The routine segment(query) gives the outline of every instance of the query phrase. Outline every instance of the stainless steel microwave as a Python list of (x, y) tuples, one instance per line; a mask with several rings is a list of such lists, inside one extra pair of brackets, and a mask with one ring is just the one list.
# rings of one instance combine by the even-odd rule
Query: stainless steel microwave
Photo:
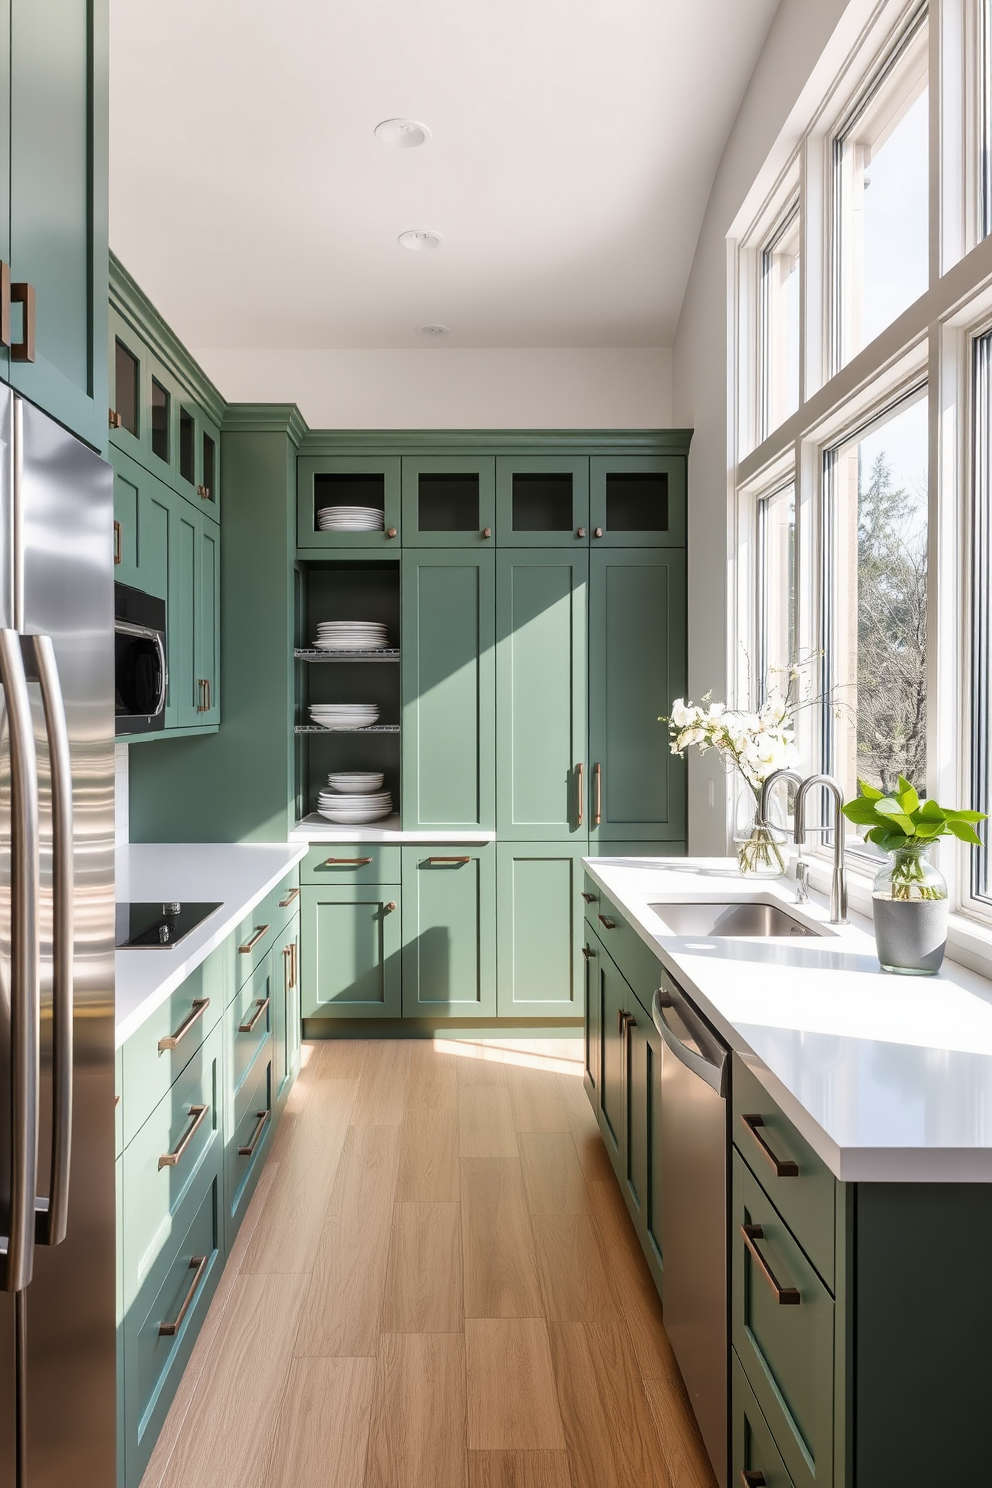
[(115, 734), (121, 735), (154, 731), (164, 728), (168, 681), (166, 641), (166, 608), (165, 601), (123, 584), (115, 583)]

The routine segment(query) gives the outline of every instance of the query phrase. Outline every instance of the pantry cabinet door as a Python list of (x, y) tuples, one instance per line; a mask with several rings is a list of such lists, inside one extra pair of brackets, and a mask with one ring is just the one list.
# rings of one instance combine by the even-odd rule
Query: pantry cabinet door
[(402, 791), (404, 828), (423, 831), (492, 830), (495, 824), (495, 554), (439, 550), (404, 552), (402, 566), (402, 728)]
[(579, 892), (585, 845), (504, 842), (498, 845), (497, 879), (498, 899), (497, 934), (498, 1013), (500, 1017), (565, 1019), (581, 1015), (583, 907)]

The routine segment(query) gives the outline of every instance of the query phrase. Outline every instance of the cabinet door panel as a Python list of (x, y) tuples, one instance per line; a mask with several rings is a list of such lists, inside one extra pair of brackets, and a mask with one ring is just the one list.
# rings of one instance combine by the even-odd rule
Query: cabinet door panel
[(591, 554), (590, 589), (590, 842), (599, 845), (615, 840), (685, 840), (685, 764), (669, 752), (664, 726), (658, 720), (685, 689), (686, 647), (685, 552), (596, 551)]
[(302, 1011), (304, 1017), (400, 1017), (400, 914), (397, 908), (388, 908), (400, 897), (396, 888), (329, 886), (302, 890)]
[(274, 1099), (277, 1110), (281, 1108), (299, 1068), (301, 1035), (299, 954), (300, 946), (300, 921), (296, 915), (284, 929), (273, 952), (273, 1075)]
[(600, 1095), (600, 1125), (607, 1148), (619, 1178), (622, 1174), (624, 1131), (624, 1078), (625, 1036), (622, 1023), (622, 1016), (634, 999), (625, 981), (601, 945), (597, 945), (598, 954), (596, 964), (598, 976), (597, 996), (599, 1005), (600, 1045), (599, 1091)]
[(583, 941), (582, 956), (585, 1012), (584, 1043), (585, 1063), (584, 1084), (594, 1109), (598, 1115), (600, 1103), (600, 1078), (602, 1062), (602, 1007), (600, 995), (600, 948), (596, 937), (590, 930), (588, 924), (584, 922), (582, 927)]
[(138, 588), (139, 584), (139, 532), (141, 501), (139, 485), (115, 469), (114, 482), (114, 581)]
[(541, 840), (586, 837), (584, 762), (586, 758), (586, 632), (587, 554), (508, 551), (499, 553), (497, 564), (497, 690), (498, 828), (501, 835)]
[[(400, 457), (325, 457), (299, 457), (297, 464), (297, 542), (300, 549), (320, 548), (378, 550), (391, 554), (399, 545), (400, 517)], [(366, 531), (328, 531), (317, 528), (318, 512), (332, 505), (363, 506), (383, 510), (383, 525), (381, 529)]]
[(451, 844), (432, 851), (413, 846), (403, 848), (403, 1016), (495, 1016), (496, 1010), (495, 943), (495, 847), (469, 848)]
[(590, 460), (590, 518), (593, 545), (634, 548), (655, 547), (684, 547), (686, 540), (686, 458), (679, 456), (593, 456)]
[(652, 1023), (636, 1003), (631, 1004), (633, 1017), (627, 1021), (625, 1060), (626, 1091), (625, 1108), (624, 1192), (640, 1242), (660, 1291), (662, 1283), (662, 1194), (661, 1127), (662, 1113), (661, 1090), (662, 1055), (661, 1042)]
[(220, 639), (219, 634), (220, 612), (220, 529), (214, 521), (201, 514), (197, 524), (197, 559), (198, 575), (194, 620), (198, 661), (196, 674), (197, 722), (205, 725), (218, 723), (220, 718)]
[(550, 843), (546, 845), (501, 843), (497, 849), (498, 867), (497, 961), (498, 981), (497, 1011), (500, 1017), (568, 1017), (580, 1013), (580, 973), (583, 920), (578, 888), (582, 876), (581, 857), (586, 848), (572, 848)]
[(493, 457), (464, 457), (458, 456), (419, 457), (405, 456), (402, 462), (402, 500), (404, 544), (408, 546), (436, 548), (445, 547), (477, 548), (482, 544), (495, 544), (495, 462)]
[(538, 456), (521, 454), (498, 456), (497, 461), (497, 538), (500, 546), (531, 548), (589, 546), (589, 457)]
[(166, 727), (193, 727), (201, 721), (198, 711), (198, 655), (195, 617), (199, 571), (199, 525), (197, 515), (181, 497), (171, 499), (171, 535), (172, 543), (167, 641), (168, 645), (169, 680)]
[(402, 571), (403, 645), (403, 810), (405, 827), (420, 830), (471, 828), (492, 829), (495, 823), (495, 555), (436, 551), (404, 554)]

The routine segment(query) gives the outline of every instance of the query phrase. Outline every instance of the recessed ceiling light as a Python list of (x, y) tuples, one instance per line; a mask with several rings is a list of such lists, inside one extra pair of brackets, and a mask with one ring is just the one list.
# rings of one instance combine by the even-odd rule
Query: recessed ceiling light
[(450, 334), (450, 328), (442, 324), (432, 323), (416, 327), (416, 335), (430, 339), (436, 339), (445, 337)]
[(421, 252), (431, 251), (440, 247), (443, 241), (442, 235), (436, 232), (424, 230), (409, 230), (400, 234), (398, 240), (399, 244), (410, 251)]
[(383, 144), (396, 148), (415, 148), (427, 142), (431, 137), (429, 128), (418, 121), (407, 118), (394, 118), (383, 121), (377, 125), (374, 131), (375, 137)]

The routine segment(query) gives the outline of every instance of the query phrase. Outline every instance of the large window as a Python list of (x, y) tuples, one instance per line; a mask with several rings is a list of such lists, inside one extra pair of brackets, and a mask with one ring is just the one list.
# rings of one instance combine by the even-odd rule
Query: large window
[(766, 436), (799, 407), (800, 323), (800, 220), (799, 201), (795, 198), (760, 251), (761, 340), (761, 436)]
[[(992, 331), (973, 340), (973, 468), (972, 475), (973, 533), (972, 614), (973, 680), (971, 715), (972, 743), (972, 788), (975, 808), (992, 814), (992, 740), (990, 736), (990, 710), (992, 706)], [(992, 869), (988, 844), (973, 856), (972, 892), (977, 899), (992, 904)]]
[(980, 105), (981, 115), (978, 157), (980, 173), (980, 231), (982, 238), (992, 234), (992, 0), (980, 0), (979, 45), (980, 67)]
[(920, 390), (825, 454), (826, 525), (824, 550), (829, 554), (829, 579), (825, 589), (825, 670), (832, 707), (826, 711), (831, 766), (849, 797), (856, 794), (858, 777), (888, 792), (903, 774), (925, 795), (927, 784), (927, 704), (928, 414), (925, 390)]
[(914, 17), (842, 123), (834, 141), (837, 258), (836, 269), (837, 322), (839, 362), (847, 362), (927, 290), (929, 280), (928, 93), (926, 8)]
[(791, 484), (757, 501), (758, 624), (757, 672), (759, 689), (765, 697), (771, 692), (787, 697), (792, 689), (790, 670), (797, 660), (796, 621), (795, 531), (795, 486)]

